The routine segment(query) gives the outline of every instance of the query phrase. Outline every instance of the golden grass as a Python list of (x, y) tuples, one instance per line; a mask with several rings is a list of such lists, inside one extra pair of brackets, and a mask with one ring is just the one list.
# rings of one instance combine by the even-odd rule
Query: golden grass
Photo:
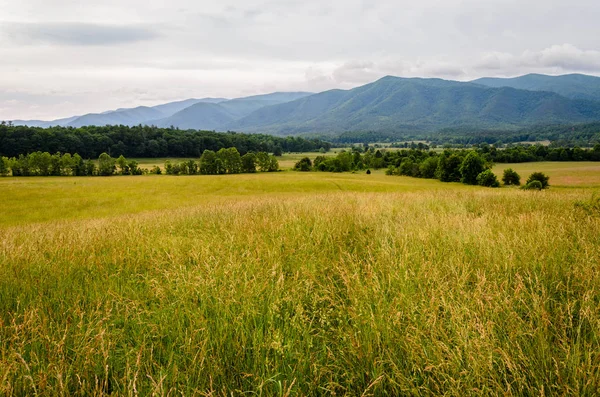
[(4, 197), (0, 234), (0, 394), (83, 395), (308, 395), (551, 395), (594, 395), (600, 387), (600, 215), (582, 211), (574, 203), (589, 199), (595, 188), (564, 188), (532, 193), (515, 189), (488, 189), (377, 174), (287, 173), (212, 177), (14, 178), (0, 181)]

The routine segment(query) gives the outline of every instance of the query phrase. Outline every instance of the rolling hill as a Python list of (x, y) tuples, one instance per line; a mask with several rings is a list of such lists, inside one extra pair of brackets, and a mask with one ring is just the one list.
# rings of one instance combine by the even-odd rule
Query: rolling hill
[(600, 77), (578, 74), (573, 74), (557, 76), (553, 76), (537, 74), (529, 74), (523, 76), (512, 78), (482, 78), (471, 82), (474, 83), (496, 88), (503, 87), (509, 87), (519, 89), (535, 91), (545, 91), (554, 92), (570, 99), (579, 99), (600, 101)]
[(275, 93), (234, 99), (217, 103), (198, 103), (191, 106), (176, 113), (169, 117), (163, 119), (150, 121), (149, 123), (162, 127), (174, 126), (183, 129), (202, 129), (206, 130), (219, 129), (235, 121), (252, 113), (257, 110), (265, 107), (288, 102), (311, 95), (311, 93), (301, 92), (279, 92)]
[(373, 83), (350, 90), (332, 90), (302, 98), (288, 103), (262, 108), (243, 118), (223, 127), (243, 132), (259, 132), (289, 135), (304, 133), (334, 131), (340, 132), (357, 130), (374, 131), (394, 131), (422, 129), (434, 130), (445, 127), (462, 126), (515, 129), (527, 125), (555, 123), (582, 122), (600, 120), (600, 103), (590, 101), (569, 99), (554, 93), (521, 90), (510, 88), (491, 88), (476, 84), (456, 82), (437, 79), (402, 78), (387, 76)]

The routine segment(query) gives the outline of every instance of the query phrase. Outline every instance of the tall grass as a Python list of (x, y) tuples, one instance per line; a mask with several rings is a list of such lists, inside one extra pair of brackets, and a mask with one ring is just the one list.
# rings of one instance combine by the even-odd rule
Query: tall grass
[(535, 193), (504, 189), (405, 193), (332, 193), (315, 197), (249, 197), (243, 201), (216, 203), (116, 217), (5, 227), (0, 242), (0, 394), (79, 395), (232, 395), (245, 393), (255, 395), (507, 395), (596, 394), (600, 387), (600, 218), (578, 210), (574, 203), (590, 195), (583, 191)]

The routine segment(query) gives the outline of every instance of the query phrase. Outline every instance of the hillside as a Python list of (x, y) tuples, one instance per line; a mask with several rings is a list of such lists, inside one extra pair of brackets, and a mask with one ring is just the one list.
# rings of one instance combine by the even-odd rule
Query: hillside
[(167, 118), (151, 121), (148, 123), (160, 127), (175, 127), (183, 129), (214, 130), (225, 124), (232, 122), (235, 118), (233, 114), (218, 104), (212, 103), (197, 103)]
[(557, 76), (552, 76), (537, 74), (529, 74), (523, 76), (512, 78), (482, 78), (471, 82), (474, 83), (496, 88), (505, 87), (535, 91), (547, 91), (556, 93), (571, 99), (579, 99), (600, 101), (600, 77), (578, 74), (573, 74)]
[(388, 76), (370, 84), (347, 91), (333, 90), (309, 96), (292, 102), (263, 108), (238, 121), (224, 127), (228, 129), (249, 132), (262, 132), (288, 135), (314, 132), (335, 131), (340, 132), (358, 130), (381, 131), (395, 131), (427, 129), (437, 130), (444, 127), (463, 126), (515, 129), (527, 125), (594, 121), (600, 119), (600, 103), (580, 100), (572, 100), (553, 93), (528, 91), (509, 88), (490, 88), (475, 84), (433, 79), (408, 79)]
[(150, 121), (149, 124), (155, 124), (162, 127), (167, 127), (172, 126), (184, 129), (195, 129), (204, 130), (221, 129), (225, 126), (252, 113), (257, 110), (265, 107), (284, 103), (311, 95), (310, 93), (302, 92), (277, 92), (277, 93), (239, 98), (212, 104), (202, 103), (198, 103), (180, 111), (171, 116), (158, 120)]

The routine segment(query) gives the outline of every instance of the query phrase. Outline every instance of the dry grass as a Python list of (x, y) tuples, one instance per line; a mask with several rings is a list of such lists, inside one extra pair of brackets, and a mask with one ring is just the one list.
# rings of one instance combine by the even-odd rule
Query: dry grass
[[(515, 189), (478, 189), (434, 182), (395, 177), (286, 173), (257, 176), (265, 179), (189, 177), (153, 177), (155, 194), (205, 191), (206, 199), (139, 211), (119, 201), (110, 201), (114, 212), (108, 218), (96, 203), (62, 220), (14, 222), (4, 214), (0, 250), (0, 395), (83, 395), (235, 395), (243, 393), (261, 395), (595, 395), (600, 388), (600, 217), (580, 210), (574, 203), (590, 198), (590, 189), (556, 189), (544, 192), (526, 192)], [(103, 188), (104, 178), (91, 179), (80, 193)], [(45, 200), (68, 203), (58, 188), (46, 193)], [(110, 178), (111, 183), (141, 183), (139, 178)], [(224, 179), (229, 187), (215, 188)], [(73, 179), (49, 178), (57, 183)], [(351, 189), (333, 189), (334, 183)], [(52, 183), (33, 179), (28, 183)]]

